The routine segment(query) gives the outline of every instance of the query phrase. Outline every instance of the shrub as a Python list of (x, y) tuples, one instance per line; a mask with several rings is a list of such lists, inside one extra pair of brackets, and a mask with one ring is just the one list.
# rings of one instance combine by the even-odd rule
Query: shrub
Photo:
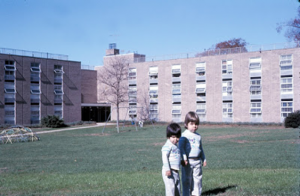
[(284, 123), (285, 128), (296, 128), (300, 127), (300, 110), (296, 111), (292, 113), (291, 113), (285, 118)]
[(52, 115), (53, 116), (49, 115), (47, 117), (43, 117), (41, 121), (41, 123), (42, 125), (47, 127), (54, 128), (64, 127), (66, 126), (63, 119), (60, 119), (58, 116)]

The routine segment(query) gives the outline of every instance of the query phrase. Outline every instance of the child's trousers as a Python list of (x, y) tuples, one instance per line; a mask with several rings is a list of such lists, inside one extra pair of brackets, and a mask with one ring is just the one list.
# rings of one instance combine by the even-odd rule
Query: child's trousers
[(197, 159), (189, 159), (189, 164), (184, 167), (182, 167), (182, 184), (183, 196), (188, 196), (193, 195), (200, 196), (202, 191), (202, 173), (201, 160)]
[(171, 176), (166, 176), (166, 170), (162, 169), (162, 175), (165, 186), (165, 192), (166, 196), (180, 196), (180, 179), (179, 172), (177, 172), (173, 170), (171, 170)]

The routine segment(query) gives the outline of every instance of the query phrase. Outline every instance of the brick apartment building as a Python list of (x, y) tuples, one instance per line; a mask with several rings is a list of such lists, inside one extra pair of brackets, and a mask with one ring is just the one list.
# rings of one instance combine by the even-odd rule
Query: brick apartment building
[[(95, 70), (81, 70), (81, 62), (74, 61), (70, 61), (66, 55), (44, 53), (2, 48), (0, 51), (0, 92), (0, 125), (9, 124), (19, 124), (24, 125), (39, 124), (42, 117), (49, 115), (56, 115), (64, 119), (65, 123), (82, 121), (81, 111), (88, 107), (89, 111), (96, 110), (99, 106), (97, 103), (97, 74)], [(90, 115), (90, 112), (85, 112), (87, 119), (97, 121), (94, 115)]]
[[(196, 111), (202, 121), (219, 122), (282, 122), (288, 113), (300, 109), (300, 48), (296, 46), (273, 49), (239, 51), (235, 49), (215, 51), (193, 55), (189, 55), (161, 60), (134, 53), (126, 54), (120, 54), (118, 49), (113, 44), (107, 51), (104, 61), (105, 67), (111, 58), (124, 57), (130, 61), (128, 73), (128, 102), (122, 104), (120, 120), (128, 120), (132, 117), (138, 120), (141, 119), (142, 108), (148, 111), (149, 118), (168, 122), (172, 121), (183, 122), (185, 114), (189, 111)], [(20, 124), (24, 125), (39, 124), (42, 117), (49, 115), (57, 115), (64, 119), (65, 123), (90, 120), (100, 122), (109, 119), (116, 120), (116, 110), (105, 99), (101, 93), (101, 84), (96, 80), (102, 67), (97, 67), (93, 70), (82, 69), (81, 62), (68, 60), (68, 56), (45, 53), (24, 51), (0, 48), (0, 88), (0, 118), (0, 125), (7, 124)]]
[[(138, 120), (140, 119), (141, 107), (148, 108), (150, 118), (162, 121), (171, 122), (169, 121), (183, 122), (186, 113), (190, 111), (194, 111), (198, 113), (202, 121), (219, 122), (282, 122), (287, 115), (291, 112), (300, 109), (300, 48), (294, 45), (287, 47), (285, 46), (280, 49), (261, 49), (242, 51), (237, 49), (233, 49), (214, 51), (208, 51), (197, 55), (197, 57), (189, 55), (182, 57), (165, 60), (146, 59), (145, 55), (131, 54), (119, 54), (118, 49), (111, 49), (107, 50), (107, 56), (104, 57), (104, 67), (107, 59), (125, 56), (132, 59), (132, 63), (130, 63), (128, 85), (128, 103), (123, 103), (120, 118), (129, 120), (131, 115)], [(116, 110), (112, 109), (112, 120), (116, 120)], [(147, 96), (147, 105), (144, 100)]]

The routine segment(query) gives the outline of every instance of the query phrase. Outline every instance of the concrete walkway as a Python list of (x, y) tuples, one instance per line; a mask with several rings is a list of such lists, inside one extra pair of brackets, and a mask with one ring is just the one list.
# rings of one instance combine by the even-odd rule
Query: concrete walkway
[(50, 133), (59, 132), (71, 130), (80, 129), (91, 128), (105, 126), (105, 125), (106, 124), (106, 126), (115, 125), (117, 124), (115, 123), (97, 123), (96, 125), (78, 127), (74, 127), (58, 129), (43, 131), (38, 131), (33, 133), (40, 134)]

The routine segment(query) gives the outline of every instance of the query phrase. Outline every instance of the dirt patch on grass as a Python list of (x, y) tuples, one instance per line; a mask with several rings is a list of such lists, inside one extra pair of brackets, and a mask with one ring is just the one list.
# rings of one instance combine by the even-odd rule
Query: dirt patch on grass
[[(244, 133), (235, 134), (227, 135), (215, 136), (211, 136), (205, 137), (205, 140), (208, 141), (216, 141), (230, 139), (246, 136), (253, 137), (258, 137), (260, 134), (265, 133), (270, 133), (270, 131), (259, 131), (261, 132), (253, 133), (254, 132)], [(240, 141), (242, 141), (241, 139)]]
[(247, 140), (232, 140), (232, 142), (243, 144), (245, 143), (249, 143), (249, 141)]
[(240, 125), (232, 124), (228, 125), (224, 124), (216, 125), (210, 124), (212, 125), (206, 124), (201, 124), (200, 122), (200, 130), (201, 128), (201, 127), (206, 128), (229, 128), (236, 127), (234, 128), (238, 127), (250, 129), (282, 129), (286, 128), (284, 126), (274, 125), (256, 125), (258, 126), (250, 125)]
[(105, 133), (101, 134), (103, 133), (93, 133), (95, 134), (90, 134), (76, 135), (79, 136), (97, 136), (101, 137), (104, 136), (108, 136), (112, 134)]

